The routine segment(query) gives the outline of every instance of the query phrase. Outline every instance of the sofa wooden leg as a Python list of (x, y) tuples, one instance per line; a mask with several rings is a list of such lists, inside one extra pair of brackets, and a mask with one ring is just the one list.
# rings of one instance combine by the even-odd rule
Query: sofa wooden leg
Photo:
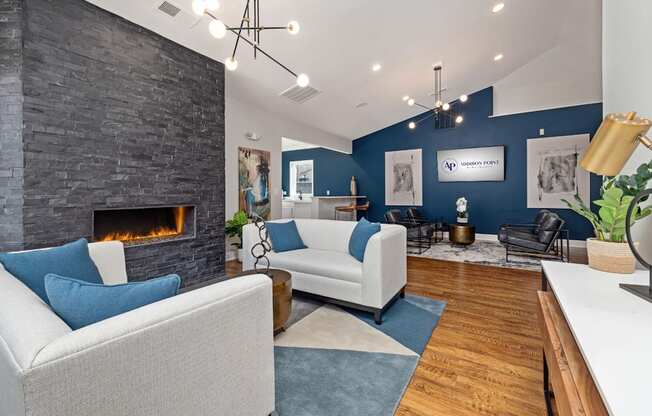
[(403, 288), (400, 293), (400, 298), (405, 298), (405, 288)]
[(382, 323), (382, 310), (378, 310), (374, 312), (374, 320), (377, 325), (381, 325)]

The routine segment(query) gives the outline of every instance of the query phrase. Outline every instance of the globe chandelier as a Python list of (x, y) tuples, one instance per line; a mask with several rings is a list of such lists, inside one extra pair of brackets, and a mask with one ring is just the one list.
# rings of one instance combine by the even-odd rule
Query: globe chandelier
[(424, 105), (418, 102), (413, 98), (409, 96), (404, 96), (403, 99), (409, 107), (416, 106), (428, 110), (428, 114), (417, 120), (411, 120), (408, 124), (409, 129), (415, 129), (417, 125), (430, 118), (434, 118), (435, 123), (435, 128), (451, 128), (463, 123), (464, 117), (459, 111), (460, 104), (468, 102), (468, 95), (461, 95), (457, 102), (450, 102), (444, 101), (444, 94), (445, 90), (442, 85), (442, 76), (443, 66), (440, 64), (435, 64), (433, 68), (434, 74), (434, 92), (431, 94), (434, 100), (434, 107)]
[(192, 10), (197, 16), (209, 16), (211, 20), (208, 26), (209, 33), (216, 39), (222, 39), (229, 32), (236, 36), (235, 44), (231, 55), (225, 59), (224, 63), (227, 70), (234, 71), (238, 68), (238, 62), (236, 56), (241, 41), (252, 47), (255, 60), (259, 53), (263, 55), (295, 77), (297, 85), (302, 88), (309, 85), (311, 79), (304, 73), (298, 74), (280, 62), (267, 52), (261, 48), (261, 32), (272, 30), (285, 30), (291, 35), (297, 35), (301, 29), (298, 21), (291, 21), (284, 26), (263, 26), (260, 21), (260, 0), (247, 0), (240, 24), (236, 27), (229, 27), (214, 14), (219, 8), (219, 0), (192, 0)]

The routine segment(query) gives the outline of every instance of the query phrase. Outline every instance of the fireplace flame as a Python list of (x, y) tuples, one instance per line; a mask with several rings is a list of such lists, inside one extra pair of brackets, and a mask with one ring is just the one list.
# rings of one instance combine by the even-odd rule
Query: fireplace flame
[(96, 241), (119, 241), (126, 242), (143, 240), (164, 237), (172, 237), (184, 234), (186, 214), (186, 207), (175, 207), (174, 209), (175, 222), (176, 228), (162, 226), (144, 233), (130, 232), (112, 232), (98, 238)]

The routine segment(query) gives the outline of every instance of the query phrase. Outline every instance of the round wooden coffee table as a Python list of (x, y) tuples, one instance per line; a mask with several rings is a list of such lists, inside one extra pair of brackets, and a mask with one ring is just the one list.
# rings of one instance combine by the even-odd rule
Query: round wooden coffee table
[(450, 224), (449, 227), (449, 239), (451, 243), (459, 245), (469, 245), (475, 242), (475, 226), (468, 224)]
[[(286, 271), (278, 269), (269, 269), (269, 276), (271, 277), (273, 286), (273, 305), (274, 327), (274, 335), (283, 332), (292, 310), (292, 289), (291, 274)], [(253, 275), (261, 273), (251, 270), (236, 275), (236, 277), (240, 277)]]

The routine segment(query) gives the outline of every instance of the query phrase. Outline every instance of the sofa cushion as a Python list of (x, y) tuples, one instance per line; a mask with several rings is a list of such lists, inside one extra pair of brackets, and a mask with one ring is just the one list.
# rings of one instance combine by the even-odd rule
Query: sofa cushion
[(538, 241), (538, 236), (528, 231), (510, 230), (505, 237), (505, 239), (500, 242), (506, 243), (528, 249), (539, 251), (545, 251), (548, 245)]
[(349, 254), (336, 251), (321, 250), (308, 248), (300, 250), (290, 251), (282, 253), (271, 253), (268, 255), (272, 267), (309, 274), (323, 276), (340, 280), (357, 283), (361, 283), (362, 279), (362, 264)]
[(306, 247), (298, 231), (295, 221), (292, 220), (287, 222), (267, 222), (265, 225), (272, 243), (272, 249), (278, 253), (294, 250), (305, 249)]
[(354, 229), (349, 242), (349, 253), (360, 262), (364, 261), (365, 250), (369, 239), (375, 234), (379, 232), (381, 228), (379, 223), (371, 223), (363, 217), (357, 224)]
[(57, 247), (39, 250), (11, 253), (0, 253), (0, 261), (6, 270), (21, 281), (33, 291), (44, 301), (48, 304), (48, 299), (45, 289), (44, 278), (46, 274), (52, 273), (70, 277), (92, 283), (100, 284), (104, 281), (89, 254), (87, 239), (81, 239), (74, 242)]
[(45, 287), (52, 309), (74, 330), (176, 295), (180, 287), (181, 280), (178, 275), (171, 275), (142, 282), (129, 283), (116, 285), (106, 285), (90, 283), (85, 281), (47, 273), (45, 277)]
[(538, 235), (538, 242), (548, 245), (556, 235), (558, 231), (563, 226), (564, 222), (557, 214), (549, 212), (544, 217), (540, 224)]

